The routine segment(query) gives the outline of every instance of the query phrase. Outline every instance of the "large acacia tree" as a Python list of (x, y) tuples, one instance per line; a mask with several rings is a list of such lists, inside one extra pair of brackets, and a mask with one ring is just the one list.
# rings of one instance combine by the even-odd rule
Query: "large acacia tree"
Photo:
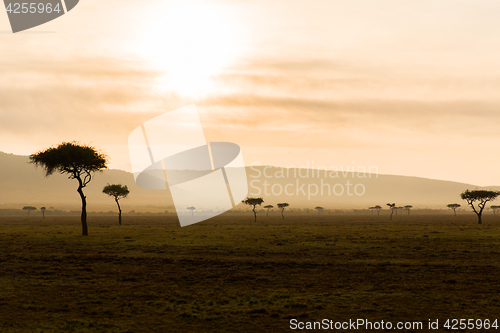
[(257, 204), (258, 205), (260, 206), (264, 201), (261, 197), (255, 198), (247, 197), (246, 199), (242, 201), (244, 204), (248, 205), (253, 206), (253, 208), (252, 210), (254, 214), (254, 220), (256, 223), (256, 216), (257, 213), (255, 209)]
[[(477, 214), (478, 218), (478, 224), (482, 224), (482, 214), (487, 202), (491, 201), (495, 199), (500, 195), (500, 191), (478, 190), (469, 191), (468, 189), (460, 195), (462, 199), (467, 201), (468, 204), (472, 207), (473, 211)], [(474, 205), (477, 201), (477, 207)]]
[[(396, 203), (387, 203), (387, 207), (388, 205), (391, 210), (390, 220), (392, 220), (392, 217), (394, 213), (394, 211), (397, 210), (397, 208), (395, 204)], [(397, 215), (397, 211), (396, 211), (396, 215)]]
[(113, 197), (118, 207), (119, 213), (119, 225), (123, 224), (122, 223), (122, 211), (120, 206), (119, 201), (121, 198), (125, 198), (128, 196), (129, 192), (128, 188), (126, 185), (116, 184), (107, 184), (104, 188), (102, 192), (108, 195)]
[(80, 196), (82, 204), (81, 222), (82, 224), (82, 235), (88, 236), (87, 217), (87, 212), (86, 210), (87, 204), (83, 189), (91, 181), (93, 173), (97, 171), (101, 171), (107, 168), (108, 159), (106, 155), (98, 151), (95, 147), (75, 142), (64, 142), (58, 145), (30, 155), (30, 163), (43, 168), (47, 177), (51, 175), (55, 172), (68, 175), (68, 179), (76, 179), (78, 183), (77, 191)]

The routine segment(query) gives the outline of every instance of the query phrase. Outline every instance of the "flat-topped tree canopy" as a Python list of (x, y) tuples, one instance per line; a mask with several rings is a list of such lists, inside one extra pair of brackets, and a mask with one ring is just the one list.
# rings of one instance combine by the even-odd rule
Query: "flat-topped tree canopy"
[(83, 181), (83, 187), (91, 180), (90, 172), (100, 171), (107, 168), (108, 160), (107, 156), (99, 151), (94, 147), (76, 142), (64, 142), (54, 147), (51, 147), (45, 150), (30, 155), (30, 163), (40, 166), (44, 169), (46, 176), (50, 176), (56, 171), (64, 174), (68, 174), (70, 179), (75, 179), (79, 175), (85, 174)]

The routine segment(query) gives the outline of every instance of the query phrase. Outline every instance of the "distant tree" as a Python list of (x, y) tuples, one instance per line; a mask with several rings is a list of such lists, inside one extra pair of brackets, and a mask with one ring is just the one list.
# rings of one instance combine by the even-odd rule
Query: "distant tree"
[[(392, 220), (392, 216), (393, 216), (395, 210), (397, 209), (395, 203), (387, 203), (387, 207), (388, 205), (391, 210), (390, 220)], [(396, 213), (397, 215), (397, 212)]]
[[(467, 201), (468, 204), (472, 207), (473, 211), (477, 214), (478, 218), (478, 224), (482, 224), (482, 213), (487, 203), (487, 202), (491, 201), (495, 199), (500, 195), (500, 191), (476, 190), (471, 191), (467, 190), (460, 194), (462, 199)], [(474, 203), (477, 202), (477, 209), (474, 204)]]
[(21, 209), (24, 210), (28, 211), (28, 216), (30, 215), (30, 211), (32, 211), (36, 210), (36, 207), (30, 206), (26, 206)]
[(491, 208), (493, 211), (495, 216), (497, 214), (497, 210), (500, 209), (500, 206), (496, 205), (492, 205)]
[(194, 216), (194, 210), (197, 209), (193, 206), (189, 207), (186, 208), (192, 212), (192, 216)]
[(119, 225), (122, 225), (122, 211), (119, 202), (120, 199), (125, 198), (127, 197), (130, 191), (129, 191), (127, 186), (126, 185), (116, 184), (108, 184), (104, 187), (102, 192), (114, 198), (115, 201), (118, 207), (119, 213)]
[(69, 179), (76, 179), (78, 183), (77, 191), (80, 196), (82, 204), (81, 222), (82, 224), (82, 235), (88, 236), (87, 215), (87, 202), (83, 190), (91, 180), (94, 172), (106, 169), (108, 161), (106, 155), (100, 152), (94, 147), (74, 142), (64, 142), (55, 147), (52, 147), (34, 154), (30, 155), (30, 162), (37, 166), (41, 166), (45, 171), (47, 177), (51, 175), (56, 171), (62, 174), (67, 174)]
[(253, 206), (253, 208), (252, 210), (254, 214), (255, 223), (256, 221), (256, 216), (257, 213), (255, 209), (257, 204), (258, 205), (260, 206), (264, 201), (261, 197), (256, 198), (252, 198), (248, 197), (246, 199), (242, 201), (244, 204), (248, 205)]
[(318, 211), (318, 216), (320, 213), (320, 212), (324, 210), (324, 208), (320, 206), (316, 206), (318, 207), (313, 208)]
[(404, 209), (408, 211), (408, 215), (410, 215), (410, 209), (414, 207), (411, 205), (406, 205), (405, 204)]
[(45, 214), (44, 216), (46, 208), (47, 207), (41, 207), (40, 209), (42, 213), (43, 217), (44, 220), (45, 216)]
[(372, 215), (373, 215), (376, 208), (374, 207), (376, 206), (371, 206), (373, 207), (369, 207), (369, 211), (370, 209), (372, 211)]
[(278, 208), (281, 209), (281, 213), (283, 220), (284, 218), (284, 212), (285, 208), (289, 206), (289, 204), (287, 203), (278, 203)]
[(266, 217), (267, 215), (268, 217), (269, 210), (273, 208), (275, 206), (271, 205), (267, 205), (263, 207), (267, 209)]
[(402, 215), (404, 207), (400, 206), (396, 208), (401, 211), (400, 212)]
[(460, 207), (461, 207), (461, 205), (457, 203), (453, 203), (455, 204), (448, 204), (447, 207), (452, 209), (454, 211), (455, 217), (456, 215), (456, 209)]
[(379, 205), (375, 205), (377, 206), (373, 206), (375, 207), (373, 208), (377, 210), (377, 215), (379, 215), (380, 214), (380, 210), (383, 208)]

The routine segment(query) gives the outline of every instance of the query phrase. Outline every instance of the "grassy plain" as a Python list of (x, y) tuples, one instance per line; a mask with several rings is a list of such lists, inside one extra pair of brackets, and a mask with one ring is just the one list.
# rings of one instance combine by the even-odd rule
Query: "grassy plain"
[(283, 221), (277, 216), (270, 217), (260, 216), (256, 224), (251, 216), (223, 216), (181, 229), (173, 217), (124, 217), (124, 225), (117, 226), (117, 217), (89, 217), (89, 237), (82, 237), (79, 217), (1, 217), (0, 222), (0, 332), (289, 332), (291, 317), (305, 322), (327, 318), (337, 322), (360, 318), (376, 321), (423, 321), (425, 328), (429, 319), (465, 318), (500, 319), (500, 217), (490, 215), (484, 218), (484, 224), (479, 226), (474, 215), (419, 215), (414, 211), (411, 216), (399, 216), (389, 222), (388, 217), (343, 215), (333, 216), (289, 216)]

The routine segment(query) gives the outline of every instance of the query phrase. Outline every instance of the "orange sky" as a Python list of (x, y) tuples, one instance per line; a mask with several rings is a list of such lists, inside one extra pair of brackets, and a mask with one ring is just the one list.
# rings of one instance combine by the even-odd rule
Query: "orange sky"
[(127, 146), (127, 135), (141, 123), (161, 113), (194, 103), (198, 106), (208, 141), (234, 141), (242, 147), (246, 164), (258, 163), (286, 166), (376, 166), (381, 174), (407, 175), (466, 182), (477, 185), (500, 185), (500, 169), (497, 165), (500, 136), (500, 88), (500, 20), (500, 4), (496, 1), (368, 1), (355, 0), (335, 1), (168, 1), (82, 0), (74, 10), (58, 19), (25, 32), (12, 35), (5, 10), (0, 12), (0, 151), (27, 154), (62, 141), (77, 140), (100, 147), (109, 154), (112, 167), (130, 170)]

